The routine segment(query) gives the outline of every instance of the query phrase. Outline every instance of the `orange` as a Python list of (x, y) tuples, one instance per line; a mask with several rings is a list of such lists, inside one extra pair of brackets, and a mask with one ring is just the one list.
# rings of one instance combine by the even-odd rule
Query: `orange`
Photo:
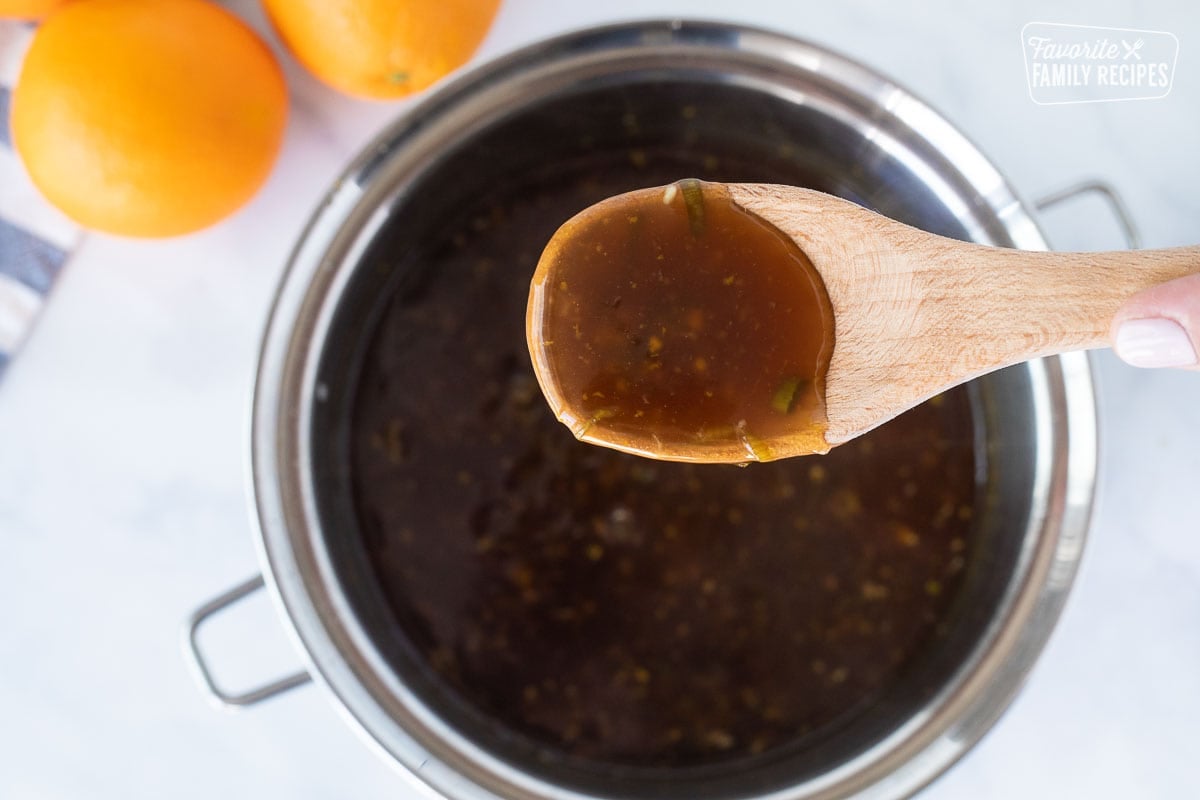
[(499, 6), (499, 0), (294, 0), (263, 0), (263, 5), (279, 36), (301, 64), (322, 81), (348, 94), (371, 99), (387, 99), (400, 97), (421, 90), (469, 60), (488, 30)]
[(172, 236), (197, 230), (220, 220), (249, 200), (267, 177), (281, 145), (287, 114), (287, 91), (280, 68), (266, 45), (238, 18), (206, 0), (91, 0), (71, 4), (54, 15), (35, 32), (12, 96), (11, 123), (13, 144), (37, 187), (68, 216), (90, 228), (130, 236)]
[(0, 18), (37, 19), (42, 19), (72, 0), (0, 0)]

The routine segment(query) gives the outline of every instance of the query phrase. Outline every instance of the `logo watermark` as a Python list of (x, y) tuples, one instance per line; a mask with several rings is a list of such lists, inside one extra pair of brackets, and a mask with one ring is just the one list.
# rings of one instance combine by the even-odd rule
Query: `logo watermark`
[(1035, 22), (1023, 26), (1021, 37), (1030, 98), (1040, 105), (1158, 99), (1168, 96), (1172, 84), (1178, 52), (1178, 38), (1170, 32)]

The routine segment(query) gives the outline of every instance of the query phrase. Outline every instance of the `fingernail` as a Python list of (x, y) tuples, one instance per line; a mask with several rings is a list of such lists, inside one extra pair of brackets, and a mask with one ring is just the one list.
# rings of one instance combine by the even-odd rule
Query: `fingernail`
[(1185, 330), (1175, 321), (1163, 318), (1149, 318), (1125, 321), (1119, 325), (1114, 346), (1117, 355), (1123, 360), (1136, 367), (1181, 367), (1197, 365), (1197, 354)]

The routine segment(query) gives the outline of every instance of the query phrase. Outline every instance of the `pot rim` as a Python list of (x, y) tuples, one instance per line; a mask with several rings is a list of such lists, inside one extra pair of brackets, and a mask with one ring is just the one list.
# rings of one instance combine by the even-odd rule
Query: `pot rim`
[[(976, 147), (930, 107), (889, 79), (820, 45), (734, 23), (644, 20), (576, 31), (527, 46), (442, 85), (383, 130), (339, 178), (314, 212), (288, 262), (263, 339), (254, 390), (251, 426), (251, 479), (260, 533), (256, 541), (266, 582), (310, 673), (337, 701), (336, 705), (375, 748), (423, 785), (451, 798), (547, 798), (581, 800), (589, 796), (522, 772), (468, 741), (433, 713), (394, 675), (354, 613), (325, 548), (311, 476), (307, 428), (320, 397), (316, 369), (335, 305), (353, 270), (346, 268), (385, 221), (388, 190), (376, 181), (393, 151), (434, 146), (427, 129), (439, 126), (465, 131), (480, 121), (464, 116), (463, 105), (487, 93), (518, 98), (519, 82), (650, 53), (657, 59), (676, 55), (766, 61), (831, 80), (896, 117), (938, 150), (1020, 249), (1047, 249), (1044, 238), (1015, 191)], [(936, 778), (974, 745), (1007, 708), (1046, 642), (1062, 609), (1079, 562), (1093, 504), (1097, 460), (1095, 404), (1087, 355), (1075, 353), (1027, 363), (1034, 395), (1046, 398), (1036, 409), (1035, 507), (1047, 511), (1029, 522), (1015, 580), (977, 651), (920, 713), (857, 756), (814, 779), (769, 794), (775, 800), (847, 797), (891, 798), (908, 796)], [(926, 165), (931, 183), (945, 182)], [(975, 229), (972, 234), (986, 240), (989, 232)]]

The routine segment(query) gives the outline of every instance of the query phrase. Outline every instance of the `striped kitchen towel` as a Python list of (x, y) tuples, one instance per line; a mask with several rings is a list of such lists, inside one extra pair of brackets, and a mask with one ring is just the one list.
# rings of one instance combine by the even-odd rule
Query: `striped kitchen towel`
[(49, 205), (36, 191), (12, 149), (9, 130), (9, 114), (11, 91), (19, 73), (21, 60), (33, 34), (33, 27), (25, 22), (0, 21), (0, 377), (28, 334), (58, 274), (72, 249), (79, 245), (81, 230)]

